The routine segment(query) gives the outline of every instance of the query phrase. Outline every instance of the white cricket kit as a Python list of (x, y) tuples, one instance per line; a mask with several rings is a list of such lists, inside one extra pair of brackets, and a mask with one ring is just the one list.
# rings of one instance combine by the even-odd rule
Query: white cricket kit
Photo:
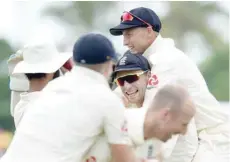
[(95, 144), (98, 137), (104, 133), (110, 144), (128, 144), (127, 134), (124, 130), (126, 129), (125, 125), (124, 110), (122, 103), (119, 99), (110, 89), (107, 80), (101, 74), (83, 67), (74, 67), (71, 72), (50, 82), (41, 92), (42, 94), (35, 101), (28, 103), (28, 107), (18, 127), (14, 137), (6, 153), (0, 161), (4, 162), (78, 162), (83, 161), (83, 159), (92, 146)]
[[(184, 136), (180, 136), (177, 140), (176, 145), (171, 147), (173, 150), (171, 156), (165, 161), (172, 162), (185, 162), (192, 161), (194, 155), (198, 152), (202, 152), (201, 146), (202, 147), (206, 148), (202, 150), (212, 150), (211, 152), (221, 155), (224, 159), (220, 162), (227, 162), (230, 158), (229, 147), (230, 149), (229, 140), (229, 129), (227, 126), (229, 122), (228, 115), (221, 111), (220, 106), (218, 102), (209, 91), (205, 81), (199, 70), (195, 64), (182, 52), (176, 48), (172, 39), (163, 38), (159, 35), (150, 47), (145, 51), (143, 55), (147, 58), (152, 65), (151, 75), (152, 75), (149, 81), (145, 100), (144, 105), (148, 105), (152, 96), (154, 96), (159, 88), (167, 84), (179, 84), (187, 88), (195, 103), (196, 104), (197, 112), (195, 116), (195, 126), (193, 124), (193, 128), (188, 130), (191, 133), (188, 133)], [(192, 135), (198, 132), (199, 142), (199, 148), (197, 151), (197, 137)], [(205, 155), (207, 160), (200, 161), (198, 162), (208, 161), (207, 157), (210, 156), (203, 153), (203, 158)], [(196, 126), (196, 132), (193, 132)]]
[[(143, 108), (135, 108), (131, 109), (126, 109), (125, 111), (125, 115), (127, 122), (128, 132), (130, 140), (130, 144), (132, 144), (133, 148), (136, 153), (136, 156), (140, 159), (144, 160), (153, 161), (156, 159), (157, 154), (160, 150), (161, 143), (158, 143), (158, 141), (152, 140), (144, 141), (144, 136), (143, 131), (144, 121), (147, 109)], [(100, 136), (95, 144), (86, 156), (84, 161), (82, 162), (110, 162), (111, 160), (111, 153), (109, 147), (108, 142), (105, 136)]]
[(8, 64), (8, 70), (10, 78), (9, 87), (11, 91), (11, 98), (10, 105), (11, 115), (14, 116), (14, 109), (17, 104), (20, 100), (20, 94), (24, 93), (22, 92), (27, 92), (29, 89), (29, 81), (24, 74), (13, 74), (13, 71), (15, 67), (19, 62), (23, 60), (22, 52), (20, 50), (13, 54), (9, 57), (9, 58), (7, 62)]
[[(174, 73), (171, 74), (171, 67), (169, 63), (173, 64), (173, 61), (177, 58), (170, 52), (174, 51), (170, 48), (175, 48), (173, 41), (168, 39), (164, 39), (159, 35), (152, 45), (146, 51), (144, 54), (153, 66), (151, 71), (152, 71), (151, 77), (149, 80), (148, 85), (145, 96), (145, 100), (143, 104), (143, 108), (148, 108), (150, 102), (157, 91), (161, 87), (166, 84), (171, 83), (175, 83), (175, 79), (173, 79), (178, 77), (173, 75)], [(176, 135), (172, 137), (173, 138), (164, 143), (156, 139), (146, 141), (141, 147), (142, 147), (137, 154), (141, 155), (145, 155), (149, 153), (151, 149), (156, 150), (161, 150), (163, 157), (164, 162), (187, 162), (192, 160), (197, 150), (198, 146), (198, 138), (196, 128), (195, 121), (193, 118), (188, 126), (188, 132), (183, 136)], [(115, 92), (119, 95), (123, 95), (119, 87)], [(154, 55), (151, 55), (151, 51), (154, 51), (159, 51), (159, 53), (156, 57), (155, 52)], [(156, 75), (154, 71), (160, 68), (159, 74)], [(160, 80), (158, 75), (162, 75), (165, 77)], [(149, 59), (150, 55), (155, 57), (151, 60)], [(171, 55), (166, 57), (165, 54), (171, 54)], [(182, 57), (186, 57), (183, 53)], [(161, 55), (162, 53), (166, 53), (162, 56)], [(155, 65), (157, 60), (157, 66)], [(173, 57), (173, 59), (170, 58)]]
[(25, 92), (20, 94), (20, 100), (12, 111), (12, 114), (14, 119), (15, 127), (17, 128), (24, 114), (27, 110), (28, 106), (26, 105), (28, 104), (32, 101), (36, 100), (39, 96), (40, 92), (39, 91), (37, 92)]

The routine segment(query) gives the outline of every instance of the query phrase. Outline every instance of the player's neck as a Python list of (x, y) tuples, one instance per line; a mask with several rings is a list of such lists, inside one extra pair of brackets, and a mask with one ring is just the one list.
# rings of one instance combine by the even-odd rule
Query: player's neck
[[(143, 101), (133, 103), (131, 102), (126, 102), (128, 103), (124, 105), (128, 105), (125, 107), (138, 108), (142, 108), (143, 104), (144, 101), (142, 100)], [(125, 101), (124, 102), (125, 104)]]
[(144, 101), (144, 97), (141, 99), (136, 103), (135, 102), (136, 106), (136, 107), (141, 108), (143, 105)]
[(40, 80), (31, 80), (30, 83), (30, 91), (29, 89), (30, 92), (41, 91), (48, 83), (48, 81), (46, 80), (42, 80), (38, 79)]
[(137, 108), (141, 108), (143, 104), (143, 102), (140, 102), (136, 104)]

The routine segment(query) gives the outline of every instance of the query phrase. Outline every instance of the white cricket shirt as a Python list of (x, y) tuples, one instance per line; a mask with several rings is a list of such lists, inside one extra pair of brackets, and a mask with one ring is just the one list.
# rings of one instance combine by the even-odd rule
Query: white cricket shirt
[(120, 100), (110, 89), (107, 80), (101, 74), (83, 67), (75, 67), (72, 71), (64, 76), (51, 81), (44, 89), (41, 93), (40, 97), (34, 101), (29, 103), (27, 111), (24, 115), (18, 127), (15, 135), (6, 153), (1, 162), (71, 162), (82, 161), (84, 157), (97, 140), (100, 135), (105, 134), (109, 144), (127, 144), (127, 132), (123, 131), (125, 129), (124, 108)]
[[(172, 155), (165, 161), (170, 162), (187, 162), (192, 160), (195, 153), (198, 147), (198, 137), (201, 138), (200, 133), (202, 130), (218, 126), (228, 121), (228, 115), (221, 111), (218, 102), (209, 91), (205, 81), (195, 63), (190, 60), (183, 52), (176, 48), (172, 39), (166, 38), (162, 38), (160, 34), (150, 47), (145, 51), (143, 55), (147, 58), (152, 65), (151, 71), (152, 75), (149, 81), (145, 100), (143, 105), (148, 105), (151, 99), (156, 93), (159, 88), (167, 84), (179, 84), (187, 88), (196, 106), (197, 112), (194, 118), (195, 120), (195, 125), (191, 123), (188, 132), (185, 136), (179, 136), (175, 146), (171, 145), (172, 151)], [(197, 138), (196, 133), (199, 133)]]

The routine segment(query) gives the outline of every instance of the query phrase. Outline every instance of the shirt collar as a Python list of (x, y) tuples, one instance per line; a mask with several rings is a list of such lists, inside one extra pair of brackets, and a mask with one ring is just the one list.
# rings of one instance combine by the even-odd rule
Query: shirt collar
[[(160, 58), (168, 57), (167, 56), (170, 51), (171, 53), (171, 49), (175, 48), (175, 44), (173, 40), (174, 39), (168, 38), (164, 38), (159, 34), (155, 40), (147, 49), (144, 53), (143, 56), (147, 58), (149, 60), (150, 64), (155, 65), (156, 65)], [(167, 55), (162, 55), (165, 54)]]
[[(152, 44), (149, 46), (143, 54), (143, 56), (147, 58), (147, 59), (151, 61), (149, 62), (152, 64), (156, 64), (157, 60), (157, 56), (156, 54), (157, 48), (159, 48), (161, 44), (161, 43), (163, 40), (162, 36), (159, 34)], [(150, 58), (151, 55), (151, 60)]]
[(80, 66), (76, 66), (70, 71), (75, 74), (76, 74), (78, 78), (81, 77), (83, 79), (87, 77), (87, 78), (91, 79), (95, 82), (102, 84), (103, 84), (109, 87), (109, 84), (106, 78), (100, 73), (85, 67)]

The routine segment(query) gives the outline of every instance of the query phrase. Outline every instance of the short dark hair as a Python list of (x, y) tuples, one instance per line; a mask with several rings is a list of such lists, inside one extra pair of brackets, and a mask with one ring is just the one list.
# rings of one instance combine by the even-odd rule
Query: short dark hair
[(46, 73), (25, 73), (25, 74), (28, 79), (28, 80), (37, 79), (45, 78), (46, 77)]
[[(41, 79), (46, 77), (47, 73), (25, 73), (25, 74), (29, 81), (31, 81), (33, 79)], [(54, 79), (60, 76), (60, 72), (58, 69), (54, 74), (53, 80)]]
[(58, 78), (60, 75), (60, 70), (57, 70), (54, 74), (53, 79)]

